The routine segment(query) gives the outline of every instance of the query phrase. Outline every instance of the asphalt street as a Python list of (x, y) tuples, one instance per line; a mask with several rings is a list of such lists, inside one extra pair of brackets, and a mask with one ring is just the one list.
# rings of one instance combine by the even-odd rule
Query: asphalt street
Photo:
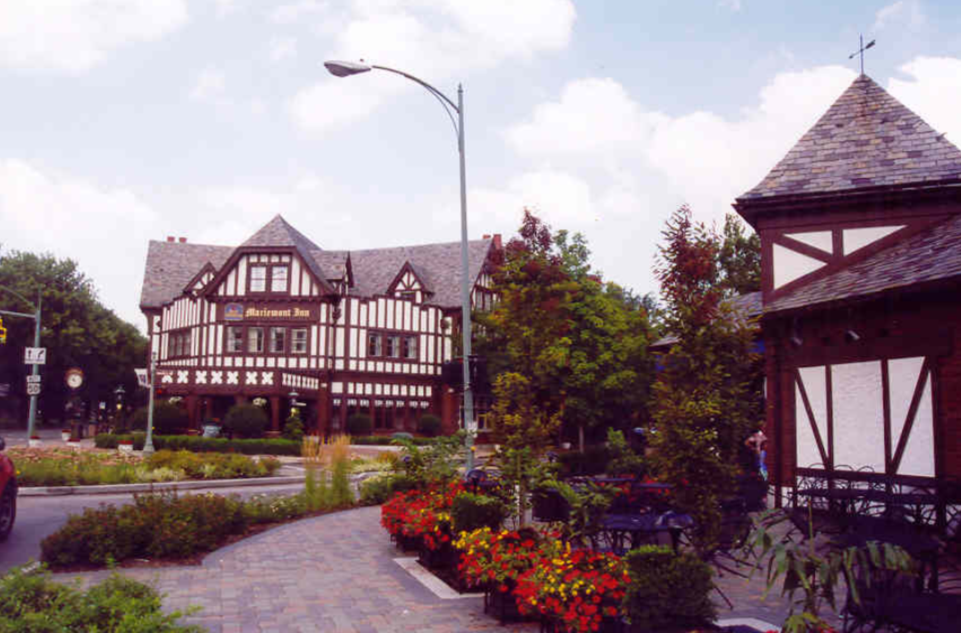
[[(12, 532), (6, 542), (0, 543), (0, 574), (14, 566), (26, 564), (32, 560), (38, 560), (40, 555), (40, 543), (43, 538), (52, 533), (65, 523), (70, 514), (79, 514), (86, 508), (95, 508), (103, 504), (121, 505), (133, 502), (133, 494), (120, 494), (116, 495), (73, 495), (26, 497), (18, 498), (17, 518)], [(279, 486), (261, 486), (211, 489), (217, 494), (224, 495), (234, 494), (245, 498), (258, 494), (292, 494), (302, 489), (302, 484), (290, 484)], [(203, 493), (203, 490), (193, 490), (189, 494)]]

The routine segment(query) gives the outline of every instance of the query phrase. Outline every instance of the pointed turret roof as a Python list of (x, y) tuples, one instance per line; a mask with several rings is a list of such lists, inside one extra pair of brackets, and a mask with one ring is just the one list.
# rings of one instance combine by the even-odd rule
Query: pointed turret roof
[(322, 249), (284, 220), (281, 215), (277, 214), (264, 226), (241, 245), (242, 247), (253, 246), (293, 246), (299, 248), (305, 253)]
[(894, 98), (866, 75), (861, 75), (851, 85), (759, 184), (738, 199), (739, 203), (784, 196), (840, 192), (872, 187), (937, 182), (961, 179), (961, 151), (909, 109)]

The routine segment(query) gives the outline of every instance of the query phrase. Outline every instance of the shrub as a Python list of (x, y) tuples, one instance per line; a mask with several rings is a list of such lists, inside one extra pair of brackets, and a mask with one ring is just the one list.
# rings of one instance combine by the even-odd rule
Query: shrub
[(703, 626), (713, 621), (717, 611), (708, 596), (713, 587), (712, 574), (709, 565), (695, 556), (687, 553), (675, 554), (671, 548), (664, 546), (644, 546), (628, 552), (627, 559), (631, 580), (624, 600), (628, 618), (634, 627), (641, 630), (653, 630), (666, 627), (692, 628)]
[(480, 528), (487, 527), (493, 530), (498, 530), (501, 524), (507, 515), (507, 509), (504, 503), (499, 499), (485, 495), (465, 492), (455, 497), (451, 510), (453, 532), (457, 534), (464, 531), (470, 532)]
[(178, 625), (177, 621), (183, 616), (180, 612), (165, 614), (161, 609), (161, 597), (155, 590), (134, 580), (115, 574), (84, 592), (70, 586), (53, 581), (47, 572), (29, 574), (15, 568), (0, 579), (0, 631), (89, 631), (155, 633), (200, 633), (200, 627)]
[(303, 439), (304, 433), (304, 427), (303, 422), (298, 411), (295, 408), (285, 422), (283, 430), (283, 437), (286, 439), (299, 442)]
[(248, 438), (257, 437), (262, 435), (268, 424), (268, 419), (266, 414), (261, 407), (251, 404), (240, 404), (232, 407), (228, 412), (224, 420), (224, 426), (232, 432)]
[(366, 435), (370, 433), (372, 429), (372, 422), (371, 418), (368, 414), (360, 413), (356, 413), (347, 418), (347, 427), (348, 433), (353, 436), (362, 435)]
[(434, 437), (440, 432), (442, 425), (441, 419), (437, 416), (432, 414), (426, 414), (421, 416), (418, 422), (418, 431), (424, 435), (430, 437)]
[(557, 459), (561, 465), (561, 473), (562, 477), (581, 475), (595, 475), (604, 473), (611, 458), (610, 450), (601, 444), (594, 446), (586, 446), (583, 454), (575, 451), (560, 454)]
[(210, 494), (179, 497), (174, 493), (135, 495), (135, 504), (119, 507), (106, 505), (96, 509), (86, 508), (82, 515), (71, 515), (63, 526), (41, 542), (41, 559), (53, 566), (66, 566), (78, 564), (105, 564), (137, 557), (162, 558), (182, 558), (213, 549), (231, 535), (244, 533), (248, 523), (239, 500)]
[[(157, 401), (154, 406), (154, 414), (153, 421), (155, 434), (173, 434), (181, 431), (189, 426), (189, 417), (178, 405), (163, 401)], [(148, 417), (148, 407), (140, 407), (132, 416), (130, 422), (130, 428), (140, 430), (146, 430)]]
[[(184, 450), (195, 452), (230, 452), (248, 455), (300, 455), (301, 444), (287, 439), (245, 439), (229, 440), (225, 438), (206, 438), (198, 436), (176, 435), (172, 436), (154, 436), (153, 440), (155, 449)], [(132, 435), (123, 435), (101, 434), (96, 436), (95, 443), (98, 448), (115, 448), (120, 440), (132, 440), (136, 450), (141, 450), (145, 440), (145, 435), (136, 433)]]
[(419, 482), (403, 474), (382, 474), (364, 480), (360, 485), (360, 505), (378, 505), (384, 503), (396, 493), (409, 491), (417, 487)]
[(631, 449), (621, 431), (609, 428), (607, 432), (608, 448), (611, 458), (605, 469), (606, 474), (614, 476), (623, 475), (634, 475), (642, 478), (646, 472), (645, 459)]
[[(398, 434), (394, 434), (390, 436), (351, 436), (351, 444), (356, 445), (380, 445), (385, 446), (393, 444)], [(419, 446), (427, 446), (436, 442), (440, 438), (429, 438), (415, 437), (407, 440), (413, 444)]]

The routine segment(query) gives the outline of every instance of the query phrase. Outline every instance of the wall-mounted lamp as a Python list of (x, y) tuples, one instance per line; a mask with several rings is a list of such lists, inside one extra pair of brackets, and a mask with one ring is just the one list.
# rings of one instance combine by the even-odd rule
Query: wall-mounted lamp
[(861, 337), (860, 337), (858, 333), (851, 329), (847, 329), (844, 334), (845, 341), (849, 343), (853, 343), (859, 341)]

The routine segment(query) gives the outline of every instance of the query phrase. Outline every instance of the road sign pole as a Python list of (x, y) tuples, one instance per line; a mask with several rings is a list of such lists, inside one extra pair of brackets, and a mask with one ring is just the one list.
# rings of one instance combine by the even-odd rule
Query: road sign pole
[[(38, 395), (31, 395), (30, 398), (28, 422), (28, 439), (34, 436), (37, 411)], [(42, 297), (38, 291), (38, 298), (37, 309), (35, 315), (35, 324), (34, 345), (35, 349), (40, 347), (41, 318)], [(39, 368), (38, 364), (33, 364), (31, 374), (33, 376), (39, 376)]]

